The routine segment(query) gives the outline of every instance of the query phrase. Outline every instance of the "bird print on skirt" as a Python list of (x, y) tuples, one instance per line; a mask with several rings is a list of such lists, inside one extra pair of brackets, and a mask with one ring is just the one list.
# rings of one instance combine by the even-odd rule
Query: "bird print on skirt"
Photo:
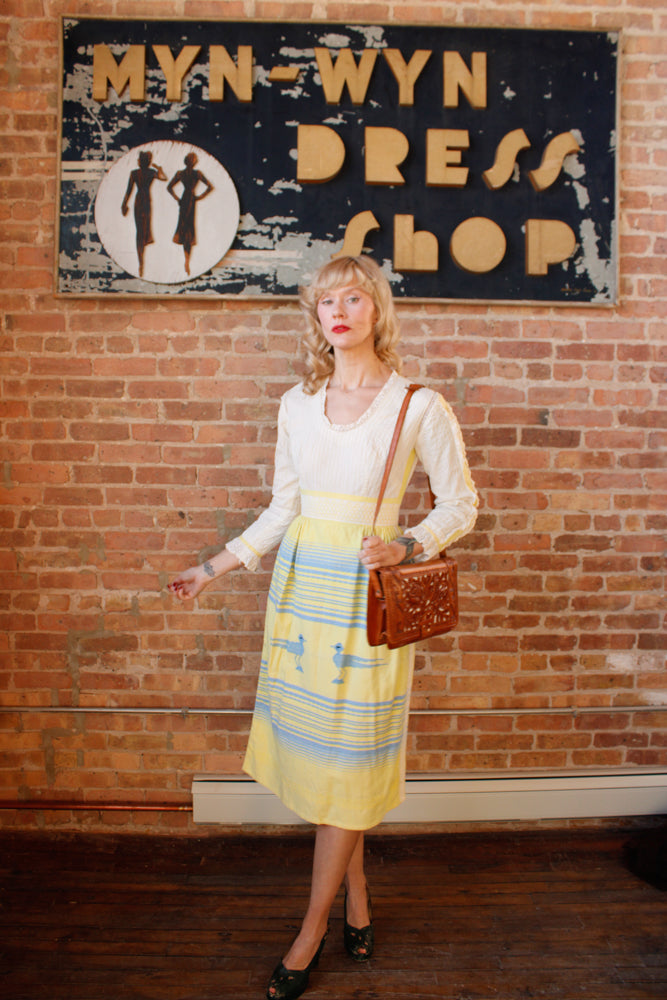
[(335, 651), (333, 658), (333, 662), (340, 672), (338, 677), (331, 682), (335, 684), (344, 684), (347, 668), (360, 669), (366, 669), (379, 667), (384, 665), (386, 661), (375, 658), (368, 659), (351, 654), (346, 654), (342, 643), (338, 642), (332, 647)]
[(276, 638), (272, 640), (271, 646), (283, 649), (295, 656), (296, 664), (296, 670), (303, 673), (303, 669), (301, 662), (305, 649), (305, 641), (304, 636), (300, 634), (297, 641), (281, 638)]

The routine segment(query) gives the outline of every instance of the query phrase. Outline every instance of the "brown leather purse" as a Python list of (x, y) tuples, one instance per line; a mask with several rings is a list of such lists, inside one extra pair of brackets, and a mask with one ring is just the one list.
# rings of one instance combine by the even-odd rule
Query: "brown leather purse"
[[(457, 564), (443, 550), (439, 557), (425, 562), (402, 564), (369, 571), (369, 582), (367, 606), (367, 639), (371, 646), (386, 645), (392, 649), (450, 631), (458, 622)], [(423, 387), (412, 383), (408, 388), (397, 420), (384, 472), (373, 520), (374, 531), (408, 406), (413, 393)]]

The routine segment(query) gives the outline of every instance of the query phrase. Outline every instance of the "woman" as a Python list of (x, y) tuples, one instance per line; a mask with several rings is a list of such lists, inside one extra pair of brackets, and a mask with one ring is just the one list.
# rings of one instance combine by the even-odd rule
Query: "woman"
[[(258, 691), (244, 769), (304, 819), (317, 825), (310, 901), (299, 934), (270, 979), (268, 1000), (292, 1000), (303, 992), (326, 939), (329, 911), (342, 881), (345, 885), (345, 946), (354, 959), (368, 960), (373, 950), (373, 928), (363, 860), (363, 834), (402, 800), (408, 708), (415, 648), (370, 647), (366, 641), (365, 612), (369, 569), (398, 564), (409, 558), (430, 558), (474, 526), (477, 502), (457, 422), (442, 396), (423, 387), (411, 400), (375, 532), (371, 534), (374, 508), (397, 415), (408, 382), (398, 374), (400, 362), (395, 350), (399, 333), (389, 284), (378, 266), (366, 256), (337, 258), (324, 265), (300, 298), (308, 326), (305, 341), (308, 369), (304, 382), (288, 391), (280, 402), (272, 503), (247, 530), (211, 560), (187, 571), (170, 586), (180, 599), (194, 598), (209, 581), (242, 565), (254, 570), (262, 556), (280, 540), (269, 596)], [(429, 475), (436, 502), (432, 512), (403, 536), (397, 525), (399, 506), (418, 457)]]
[(152, 209), (150, 188), (154, 180), (166, 181), (167, 177), (161, 166), (156, 167), (151, 165), (152, 159), (152, 152), (143, 150), (138, 155), (138, 167), (131, 172), (121, 208), (123, 217), (127, 215), (130, 197), (135, 185), (137, 190), (134, 207), (134, 213), (136, 232), (136, 244), (139, 267), (139, 277), (143, 276), (145, 251), (146, 247), (154, 242), (152, 231)]
[[(203, 199), (213, 190), (213, 186), (201, 171), (195, 169), (198, 159), (194, 152), (190, 152), (184, 157), (185, 168), (176, 173), (167, 186), (168, 193), (179, 203), (179, 213), (176, 231), (172, 241), (183, 246), (185, 259), (185, 272), (190, 275), (190, 261), (193, 247), (197, 243), (195, 214), (197, 202)], [(174, 191), (180, 182), (182, 189), (180, 198)], [(197, 195), (196, 191), (200, 183), (204, 185), (204, 190)]]

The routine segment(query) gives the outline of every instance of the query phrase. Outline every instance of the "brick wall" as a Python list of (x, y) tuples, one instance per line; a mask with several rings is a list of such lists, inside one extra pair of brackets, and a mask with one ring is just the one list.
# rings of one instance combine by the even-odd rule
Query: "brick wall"
[[(239, 772), (254, 694), (270, 557), (259, 574), (238, 573), (211, 588), (191, 610), (177, 605), (164, 588), (171, 574), (219, 547), (268, 499), (277, 399), (300, 375), (295, 358), (299, 321), (294, 303), (55, 299), (52, 293), (57, 159), (59, 14), (316, 18), (622, 30), (620, 181), (621, 304), (614, 308), (400, 305), (407, 373), (441, 389), (459, 414), (482, 504), (477, 529), (458, 546), (462, 618), (459, 630), (418, 650), (413, 708), (442, 710), (411, 718), (409, 770), (454, 773), (662, 766), (667, 762), (665, 644), (666, 419), (667, 13), (661, 0), (612, 2), (364, 3), (255, 3), (5, 0), (2, 18), (0, 198), (1, 334), (0, 633), (0, 797), (6, 806), (20, 800), (25, 808), (0, 810), (0, 822), (21, 825), (187, 829), (190, 779), (195, 772)], [(33, 802), (143, 804), (145, 811), (34, 809)]]

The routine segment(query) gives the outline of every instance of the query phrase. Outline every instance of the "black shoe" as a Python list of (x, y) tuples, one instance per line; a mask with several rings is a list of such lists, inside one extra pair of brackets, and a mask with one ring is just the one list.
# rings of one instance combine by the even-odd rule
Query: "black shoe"
[(291, 970), (286, 968), (282, 962), (277, 966), (270, 980), (267, 990), (267, 1000), (295, 1000), (304, 992), (308, 985), (310, 973), (317, 965), (328, 934), (328, 929), (324, 935), (312, 960), (304, 970)]
[(371, 921), (365, 928), (356, 928), (347, 923), (347, 889), (345, 895), (344, 911), (345, 915), (344, 924), (344, 944), (348, 953), (355, 961), (364, 962), (370, 959), (373, 953), (374, 945), (374, 931), (372, 919), (370, 895), (367, 888), (369, 914)]

